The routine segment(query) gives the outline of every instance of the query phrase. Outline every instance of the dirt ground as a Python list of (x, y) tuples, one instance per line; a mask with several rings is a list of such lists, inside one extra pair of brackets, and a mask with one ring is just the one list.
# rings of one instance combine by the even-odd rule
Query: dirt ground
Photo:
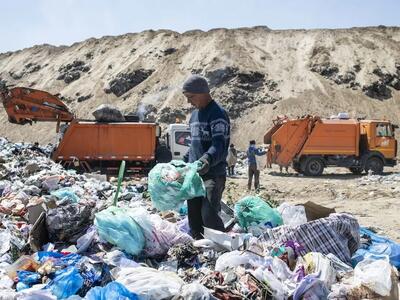
[(370, 176), (366, 175), (362, 176), (353, 175), (344, 168), (327, 168), (322, 176), (317, 178), (301, 176), (291, 169), (287, 172), (280, 173), (279, 167), (274, 165), (272, 169), (266, 169), (261, 172), (260, 179), (260, 192), (255, 192), (253, 186), (251, 191), (247, 192), (247, 181), (246, 166), (237, 169), (243, 174), (228, 178), (224, 195), (224, 200), (231, 203), (236, 201), (249, 194), (256, 195), (279, 202), (285, 202), (296, 204), (312, 201), (325, 207), (335, 208), (337, 212), (345, 212), (353, 214), (358, 220), (361, 226), (368, 227), (400, 243), (400, 221), (399, 217), (400, 207), (400, 167), (385, 169), (385, 173), (382, 177)]

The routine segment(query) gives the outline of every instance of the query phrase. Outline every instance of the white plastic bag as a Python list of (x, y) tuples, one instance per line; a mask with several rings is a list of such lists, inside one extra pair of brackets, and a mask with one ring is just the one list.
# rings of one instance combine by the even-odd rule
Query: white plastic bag
[(11, 232), (8, 230), (0, 230), (0, 242), (1, 240), (0, 247), (0, 256), (9, 251), (11, 244), (10, 245), (11, 239)]
[(127, 258), (125, 254), (122, 251), (118, 250), (112, 250), (114, 251), (107, 252), (103, 259), (105, 263), (109, 265), (119, 267), (132, 268), (140, 266), (139, 264), (132, 260)]
[(145, 246), (143, 250), (146, 256), (153, 257), (167, 254), (169, 249), (176, 244), (191, 242), (192, 238), (187, 234), (179, 230), (178, 225), (165, 220), (164, 220), (159, 216), (154, 214), (150, 214), (143, 208), (138, 208), (134, 209), (131, 215), (142, 229), (145, 239)]
[(207, 300), (214, 299), (209, 290), (203, 285), (197, 282), (192, 282), (194, 283), (187, 284), (183, 286), (182, 286), (179, 299), (192, 300)]
[(293, 226), (297, 226), (302, 224), (307, 223), (307, 220), (304, 206), (300, 205), (292, 205), (285, 202), (285, 203), (281, 204), (277, 209), (280, 214), (281, 214), (283, 221), (285, 225)]
[(244, 252), (236, 250), (229, 252), (223, 254), (217, 259), (215, 267), (215, 271), (223, 271), (227, 268), (235, 268), (241, 265), (250, 265), (254, 268), (265, 265), (270, 263), (265, 260), (262, 256), (257, 255), (250, 252)]
[(391, 275), (391, 266), (387, 259), (385, 260), (381, 260), (365, 259), (356, 265), (354, 272), (354, 276), (356, 281), (365, 286), (369, 288), (378, 294), (382, 296), (386, 296), (390, 295), (391, 290), (392, 286)]
[(265, 169), (266, 165), (266, 156), (264, 155), (258, 156), (260, 155), (255, 155), (256, 163), (257, 170), (258, 170), (262, 171), (261, 170)]
[(277, 278), (278, 277), (266, 268), (258, 267), (255, 271), (251, 271), (254, 276), (259, 280), (263, 282), (268, 282), (268, 286), (271, 288), (274, 299), (287, 299), (289, 292), (286, 286)]
[(159, 271), (155, 269), (146, 267), (137, 267), (135, 268), (114, 268), (111, 272), (116, 281), (124, 285), (130, 291), (137, 294), (142, 300), (155, 300), (169, 298), (179, 294), (181, 288), (184, 284), (183, 280), (175, 273), (166, 271)]
[(97, 233), (96, 229), (93, 225), (86, 233), (77, 240), (77, 249), (78, 249), (77, 253), (82, 253), (86, 251), (89, 247), (95, 238)]
[(310, 252), (304, 256), (306, 263), (306, 270), (307, 274), (313, 274), (317, 275), (319, 279), (325, 283), (328, 288), (330, 288), (332, 284), (336, 283), (336, 273), (337, 273), (330, 260), (321, 253), (317, 252)]

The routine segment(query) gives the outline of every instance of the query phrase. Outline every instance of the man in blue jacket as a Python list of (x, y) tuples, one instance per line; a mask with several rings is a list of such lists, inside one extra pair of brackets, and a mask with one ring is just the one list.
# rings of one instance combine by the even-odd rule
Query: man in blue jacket
[(191, 145), (183, 160), (187, 162), (201, 161), (201, 165), (198, 171), (204, 182), (206, 190), (206, 196), (188, 200), (188, 214), (189, 224), (193, 238), (201, 240), (204, 230), (203, 226), (222, 231), (224, 230), (224, 225), (219, 215), (221, 208), (220, 203), (225, 186), (226, 176), (226, 159), (230, 142), (230, 121), (228, 115), (224, 109), (212, 99), (207, 81), (205, 78), (198, 75), (193, 75), (185, 81), (183, 88), (183, 92), (189, 103), (193, 105), (195, 109), (192, 113), (189, 123), (191, 132)]
[(252, 179), (254, 175), (254, 186), (256, 190), (259, 188), (259, 179), (260, 171), (258, 167), (257, 166), (256, 156), (261, 156), (266, 154), (266, 151), (263, 151), (257, 148), (255, 140), (251, 140), (249, 144), (249, 147), (247, 151), (248, 163), (248, 190), (251, 191)]

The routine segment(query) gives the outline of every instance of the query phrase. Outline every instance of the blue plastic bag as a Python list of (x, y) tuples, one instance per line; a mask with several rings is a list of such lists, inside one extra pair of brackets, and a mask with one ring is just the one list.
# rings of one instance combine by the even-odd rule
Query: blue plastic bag
[(317, 275), (311, 274), (304, 277), (294, 292), (293, 296), (293, 300), (298, 300), (307, 299), (314, 300), (323, 299), (327, 299), (329, 291), (323, 281), (319, 279)]
[(20, 291), (24, 289), (29, 288), (33, 285), (40, 282), (41, 277), (39, 273), (28, 271), (17, 271), (18, 283), (15, 290)]
[(134, 255), (138, 255), (143, 250), (145, 243), (145, 238), (141, 228), (134, 218), (134, 212), (130, 213), (130, 209), (125, 209), (112, 206), (96, 214), (94, 224), (96, 225), (100, 238), (112, 244), (117, 246), (128, 253)]
[(59, 252), (49, 251), (40, 251), (34, 254), (36, 260), (42, 263), (49, 258), (60, 258), (64, 256), (65, 255)]
[(52, 192), (51, 191), (51, 195), (53, 195), (59, 199), (60, 200), (66, 198), (73, 202), (74, 203), (78, 203), (80, 199), (75, 193), (73, 189), (71, 188), (65, 187)]
[(103, 287), (95, 287), (90, 290), (86, 295), (85, 300), (139, 300), (138, 296), (134, 293), (130, 292), (125, 286), (118, 282), (112, 282)]
[(247, 230), (251, 226), (261, 226), (267, 228), (271, 228), (279, 226), (283, 224), (282, 218), (278, 211), (272, 208), (262, 199), (258, 197), (254, 196), (247, 196), (236, 202), (234, 212), (240, 226)]
[(60, 270), (55, 273), (55, 278), (49, 282), (46, 288), (51, 290), (52, 294), (56, 296), (58, 300), (59, 299), (64, 299), (76, 294), (83, 285), (84, 281), (83, 277), (79, 274), (78, 270), (74, 267), (70, 267)]
[(357, 250), (354, 254), (351, 259), (352, 265), (354, 267), (366, 257), (370, 257), (374, 259), (383, 259), (388, 255), (390, 263), (398, 269), (400, 269), (400, 244), (393, 241), (385, 237), (380, 236), (365, 228), (366, 227), (360, 227), (360, 235), (367, 235), (372, 239), (372, 244), (365, 248), (361, 248)]
[(205, 196), (205, 187), (202, 179), (197, 172), (199, 163), (186, 163), (174, 160), (169, 163), (159, 163), (149, 172), (148, 181), (148, 189), (154, 207), (161, 211), (172, 210), (179, 210), (185, 200), (203, 196)]

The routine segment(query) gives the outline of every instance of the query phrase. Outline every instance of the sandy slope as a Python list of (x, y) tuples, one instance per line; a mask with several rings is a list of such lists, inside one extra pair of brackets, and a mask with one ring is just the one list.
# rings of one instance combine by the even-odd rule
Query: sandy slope
[[(338, 30), (300, 30), (272, 31), (265, 27), (232, 29), (216, 29), (208, 32), (192, 31), (181, 34), (167, 30), (152, 31), (86, 40), (67, 47), (38, 46), (11, 53), (0, 54), (0, 78), (10, 84), (47, 90), (52, 93), (60, 93), (77, 116), (87, 118), (93, 109), (102, 103), (113, 103), (126, 112), (135, 111), (141, 102), (145, 107), (150, 104), (157, 108), (159, 117), (163, 108), (168, 107), (187, 113), (185, 101), (180, 91), (181, 84), (190, 73), (195, 72), (208, 76), (213, 86), (213, 95), (230, 109), (233, 122), (233, 141), (241, 146), (245, 146), (249, 138), (261, 139), (272, 118), (279, 114), (300, 115), (308, 113), (317, 113), (326, 116), (342, 111), (348, 111), (352, 116), (385, 117), (400, 122), (400, 92), (388, 85), (391, 96), (384, 100), (375, 99), (366, 95), (362, 88), (381, 79), (373, 72), (377, 67), (384, 73), (396, 75), (396, 63), (400, 64), (400, 28), (358, 28)], [(5, 114), (0, 112), (0, 135), (9, 137), (15, 140), (28, 140), (51, 141), (55, 132), (53, 124), (37, 124), (33, 127), (8, 124)], [(119, 96), (104, 91), (110, 87), (110, 82), (121, 74), (128, 74), (138, 70), (153, 70), (148, 78)], [(91, 70), (80, 73), (80, 78), (68, 84), (58, 78), (62, 73), (61, 68), (76, 61), (82, 61)], [(263, 79), (256, 82), (248, 81), (240, 82), (242, 76), (258, 72)], [(345, 75), (353, 71), (352, 83), (334, 83), (339, 75)], [(333, 67), (338, 68), (335, 74), (322, 75)], [(78, 97), (92, 95), (90, 99), (77, 103)], [(36, 71), (30, 64), (41, 67)], [(349, 84), (358, 84), (353, 90)], [(164, 51), (173, 48), (173, 52)]]

